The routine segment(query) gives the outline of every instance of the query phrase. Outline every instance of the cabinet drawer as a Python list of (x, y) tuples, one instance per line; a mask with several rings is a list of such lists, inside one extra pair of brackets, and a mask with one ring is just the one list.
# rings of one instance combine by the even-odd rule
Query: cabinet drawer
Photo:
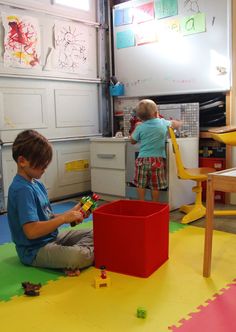
[(91, 142), (90, 150), (91, 154), (91, 167), (108, 168), (121, 169), (125, 169), (125, 142)]
[(96, 168), (92, 168), (91, 171), (91, 180), (92, 190), (93, 192), (106, 194), (125, 197), (125, 185), (126, 187), (125, 178), (125, 171), (120, 170), (108, 169)]

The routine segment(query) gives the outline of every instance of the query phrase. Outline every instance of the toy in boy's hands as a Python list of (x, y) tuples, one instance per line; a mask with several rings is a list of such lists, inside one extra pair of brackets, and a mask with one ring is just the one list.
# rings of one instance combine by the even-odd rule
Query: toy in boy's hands
[[(79, 210), (82, 214), (84, 218), (87, 218), (90, 214), (97, 206), (97, 201), (99, 200), (99, 196), (97, 194), (93, 193), (94, 194), (90, 197), (91, 196), (84, 196), (80, 201), (80, 203), (81, 205)], [(71, 225), (73, 227), (78, 223), (76, 222), (72, 222)]]

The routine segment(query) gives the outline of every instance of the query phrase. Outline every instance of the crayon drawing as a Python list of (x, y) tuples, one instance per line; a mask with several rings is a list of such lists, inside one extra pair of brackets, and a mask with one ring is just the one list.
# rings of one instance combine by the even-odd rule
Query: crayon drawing
[(55, 36), (55, 46), (54, 67), (58, 70), (66, 72), (79, 73), (81, 69), (85, 70), (88, 65), (88, 41), (89, 37), (87, 28), (80, 24), (72, 23), (63, 23), (57, 22), (55, 25), (54, 38)]
[(40, 50), (40, 31), (37, 19), (30, 17), (26, 16), (14, 15), (9, 15), (2, 13), (2, 20), (5, 31), (4, 46), (4, 65), (8, 67), (12, 67), (31, 68), (39, 66)]

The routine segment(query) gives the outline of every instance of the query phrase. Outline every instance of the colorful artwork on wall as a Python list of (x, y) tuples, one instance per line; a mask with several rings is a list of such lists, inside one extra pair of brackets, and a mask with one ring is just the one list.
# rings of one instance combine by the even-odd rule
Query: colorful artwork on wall
[(25, 16), (15, 15), (13, 14), (9, 15), (2, 12), (2, 20), (5, 31), (4, 46), (4, 65), (8, 67), (34, 68), (39, 66), (40, 58), (40, 31), (38, 21), (36, 18)]

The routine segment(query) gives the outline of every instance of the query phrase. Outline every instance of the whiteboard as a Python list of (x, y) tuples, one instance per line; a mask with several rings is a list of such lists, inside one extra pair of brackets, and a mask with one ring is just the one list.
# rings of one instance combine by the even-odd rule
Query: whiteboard
[[(130, 8), (134, 9), (141, 4), (153, 3), (153, 1), (138, 1), (133, 0), (113, 7), (114, 60), (115, 64), (115, 74), (118, 80), (125, 85), (125, 95), (129, 97), (176, 94), (226, 91), (230, 89), (231, 84), (230, 79), (231, 75), (230, 71), (231, 49), (231, 0), (177, 0), (177, 15), (154, 20), (158, 36), (157, 41), (145, 44), (137, 45), (137, 33), (140, 29), (140, 23), (131, 22), (126, 18), (125, 24), (119, 24), (120, 15), (117, 15)], [(182, 30), (181, 22), (199, 13), (204, 17), (205, 31), (191, 34), (186, 34)], [(175, 31), (163, 29), (163, 26), (168, 26), (168, 21), (175, 20), (180, 23), (179, 30)], [(134, 33), (134, 46), (130, 40), (130, 34)], [(118, 39), (124, 35), (126, 40)], [(160, 3), (164, 0), (156, 0), (156, 3)], [(152, 34), (152, 28), (148, 32)], [(171, 0), (167, 1), (171, 4)]]

